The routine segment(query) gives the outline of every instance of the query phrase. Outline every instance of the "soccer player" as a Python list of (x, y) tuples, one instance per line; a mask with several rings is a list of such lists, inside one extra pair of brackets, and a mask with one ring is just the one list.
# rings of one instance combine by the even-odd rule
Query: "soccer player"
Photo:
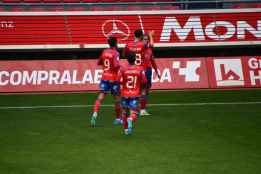
[(147, 84), (145, 86), (142, 91), (142, 94), (140, 102), (140, 115), (142, 116), (151, 115), (147, 112), (146, 108), (148, 96), (149, 91), (152, 85), (151, 78), (152, 80), (152, 68), (153, 68), (159, 79), (160, 77), (158, 70), (157, 65), (154, 59), (153, 54), (153, 45), (154, 41), (153, 40), (153, 36), (154, 32), (153, 31), (148, 34), (144, 34), (143, 37), (143, 41), (146, 46), (144, 57), (144, 67), (147, 80)]
[[(123, 111), (123, 125), (125, 134), (127, 135), (132, 133), (133, 126), (133, 122), (135, 121), (137, 117), (137, 113), (139, 110), (139, 98), (141, 95), (141, 86), (147, 82), (143, 68), (137, 65), (135, 65), (136, 57), (136, 53), (132, 52), (128, 52), (126, 56), (127, 59), (129, 64), (126, 68), (123, 68), (119, 71), (118, 78), (120, 82), (121, 86), (121, 103)], [(129, 114), (128, 118), (127, 114)]]
[(125, 47), (123, 54), (124, 58), (129, 52), (134, 52), (135, 54), (136, 59), (135, 60), (135, 65), (143, 67), (144, 59), (145, 50), (146, 46), (142, 40), (143, 36), (143, 31), (140, 29), (136, 30), (135, 29), (134, 36), (135, 36), (134, 41), (128, 42)]
[[(144, 43), (143, 40), (143, 31), (140, 29), (137, 30), (135, 30), (134, 35), (134, 41), (130, 42), (127, 43), (124, 50), (123, 55), (127, 55), (130, 52), (134, 52), (136, 57), (135, 64), (135, 65), (139, 66), (144, 70), (147, 68), (145, 64), (145, 54), (147, 47), (154, 43), (150, 43), (150, 41), (153, 41), (153, 38), (149, 38), (149, 42), (148, 43)], [(147, 114), (148, 116), (148, 113), (143, 113), (147, 111), (143, 109), (141, 113), (144, 115)], [(145, 93), (146, 85), (142, 87), (144, 92), (143, 92), (145, 96)], [(152, 37), (153, 33), (154, 32), (148, 32), (151, 33), (147, 36)], [(144, 104), (144, 100), (142, 100), (143, 102)]]
[(101, 104), (106, 95), (110, 92), (114, 96), (115, 102), (116, 119), (114, 120), (114, 124), (121, 124), (122, 122), (121, 116), (120, 95), (120, 86), (118, 81), (117, 80), (117, 75), (120, 67), (119, 62), (119, 53), (117, 50), (117, 38), (115, 37), (109, 37), (108, 39), (108, 43), (110, 47), (111, 48), (104, 49), (98, 61), (98, 65), (101, 65), (103, 69), (103, 72), (100, 84), (100, 91), (96, 100), (93, 107), (93, 113), (91, 117), (91, 126), (95, 126), (98, 114), (100, 107)]

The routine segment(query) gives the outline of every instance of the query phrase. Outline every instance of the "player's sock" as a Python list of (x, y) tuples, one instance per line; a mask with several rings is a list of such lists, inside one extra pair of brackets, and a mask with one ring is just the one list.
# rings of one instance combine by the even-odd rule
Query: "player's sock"
[(123, 125), (124, 129), (128, 129), (128, 127), (127, 116), (125, 112), (123, 115)]
[(140, 108), (141, 110), (146, 108), (147, 98), (144, 94), (142, 97), (141, 95)]
[(134, 122), (136, 120), (137, 116), (138, 115), (134, 112), (132, 113), (131, 114), (129, 118), (132, 119), (130, 120)]
[(141, 106), (140, 113), (141, 116), (146, 116), (151, 115), (146, 111), (147, 99), (147, 93), (145, 96), (144, 94), (141, 98), (141, 103), (140, 101)]
[(133, 117), (129, 117), (127, 120), (128, 124), (128, 134), (131, 134), (132, 133), (133, 125)]
[(90, 123), (91, 123), (91, 126), (95, 127), (96, 126), (97, 112), (93, 112)]
[(116, 118), (113, 123), (114, 125), (118, 125), (123, 124), (123, 121), (121, 115), (121, 107), (119, 102), (118, 102), (114, 104), (116, 105), (115, 106)]
[(115, 105), (116, 118), (119, 119), (121, 119), (121, 107), (119, 102), (118, 101)]
[(93, 108), (93, 112), (97, 112), (97, 114), (100, 108), (101, 102), (98, 100), (96, 100)]

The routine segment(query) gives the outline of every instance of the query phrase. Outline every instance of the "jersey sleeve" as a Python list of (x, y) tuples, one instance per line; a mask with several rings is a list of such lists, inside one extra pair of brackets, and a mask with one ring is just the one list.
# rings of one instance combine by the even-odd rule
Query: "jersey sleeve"
[(123, 69), (120, 67), (117, 73), (117, 77), (116, 80), (121, 83), (122, 83), (123, 79), (122, 76), (123, 78)]

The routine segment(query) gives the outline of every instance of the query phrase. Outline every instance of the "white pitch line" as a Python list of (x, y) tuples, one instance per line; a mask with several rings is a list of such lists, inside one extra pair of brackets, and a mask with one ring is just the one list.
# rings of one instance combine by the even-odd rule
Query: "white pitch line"
[[(163, 103), (153, 104), (149, 104), (147, 105), (152, 107), (155, 106), (196, 106), (213, 105), (250, 105), (261, 104), (261, 101), (256, 101), (258, 102), (223, 102), (197, 103)], [(0, 110), (9, 109), (40, 109), (57, 108), (80, 108), (93, 107), (93, 105), (38, 105), (35, 106), (0, 106)], [(103, 104), (102, 107), (112, 107), (115, 105), (111, 104)]]

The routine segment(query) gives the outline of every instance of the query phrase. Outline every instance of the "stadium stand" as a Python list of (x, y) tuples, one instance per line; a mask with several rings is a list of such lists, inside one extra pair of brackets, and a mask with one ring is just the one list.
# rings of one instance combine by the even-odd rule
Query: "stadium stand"
[[(260, 4), (259, 1), (248, 3), (240, 1), (240, 3), (220, 3), (222, 1), (203, 1), (203, 0), (189, 4), (187, 0), (179, 1), (172, 1), (166, 0), (162, 1), (156, 0), (150, 1), (146, 0), (138, 1), (140, 2), (129, 0), (104, 0), (100, 1), (96, 0), (2, 0), (0, 3), (0, 12), (64, 12), (68, 14), (66, 18), (62, 15), (56, 17), (58, 22), (56, 24), (54, 18), (37, 18), (37, 14), (33, 17), (34, 21), (28, 17), (24, 18), (21, 23), (14, 21), (14, 23), (8, 23), (11, 21), (3, 21), (0, 45), (12, 45), (17, 44), (21, 46), (19, 49), (24, 48), (23, 45), (27, 45), (27, 49), (31, 45), (41, 45), (44, 50), (49, 47), (52, 49), (58, 49), (53, 45), (58, 44), (63, 44), (59, 49), (70, 49), (70, 46), (76, 46), (80, 48), (86, 48), (87, 41), (90, 41), (90, 44), (97, 44), (97, 41), (104, 39), (104, 36), (101, 31), (99, 36), (94, 36), (95, 30), (90, 31), (90, 33), (86, 33), (87, 28), (96, 27), (92, 25), (93, 20), (83, 15), (81, 19), (76, 19), (69, 14), (68, 11), (82, 11), (80, 12), (97, 11), (99, 13), (103, 11), (139, 11), (146, 12), (164, 10), (181, 10), (206, 9), (233, 8), (237, 9), (252, 8), (260, 8)], [(187, 17), (181, 15), (179, 21), (182, 28), (187, 23)], [(250, 18), (249, 24), (255, 31), (256, 27), (256, 21), (253, 22)], [(185, 36), (189, 42), (194, 37), (192, 32)], [(223, 26), (215, 28), (215, 30), (221, 30), (219, 34), (226, 33)], [(162, 26), (156, 26), (155, 30), (156, 32), (163, 31)], [(246, 32), (246, 38), (252, 37), (251, 32)], [(54, 23), (50, 24), (49, 21), (54, 20)], [(151, 24), (145, 23), (146, 27)], [(203, 32), (206, 33), (205, 28), (203, 28)], [(237, 17), (233, 17), (234, 21)], [(107, 12), (108, 15), (111, 12)], [(179, 14), (176, 11), (175, 14)], [(156, 21), (158, 19), (152, 19)], [(131, 19), (129, 22), (132, 23)], [(252, 31), (254, 33), (258, 32)]]
[(24, 3), (41, 3), (43, 1), (41, 0), (23, 0)]
[(238, 9), (245, 8), (261, 8), (261, 3), (238, 3), (240, 4), (233, 5), (232, 8)]

